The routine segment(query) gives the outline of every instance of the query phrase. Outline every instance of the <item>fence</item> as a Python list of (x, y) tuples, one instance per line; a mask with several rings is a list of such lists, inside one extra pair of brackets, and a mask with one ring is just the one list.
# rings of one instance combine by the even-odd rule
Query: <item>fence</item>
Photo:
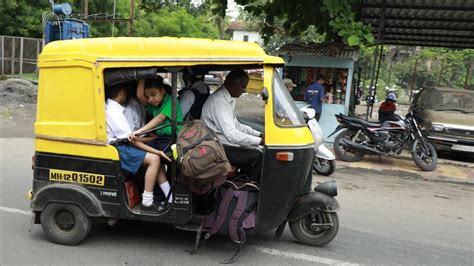
[(37, 70), (37, 63), (38, 55), (41, 51), (44, 44), (42, 39), (10, 36), (0, 36), (1, 62), (0, 75), (12, 75), (28, 73), (35, 73)]

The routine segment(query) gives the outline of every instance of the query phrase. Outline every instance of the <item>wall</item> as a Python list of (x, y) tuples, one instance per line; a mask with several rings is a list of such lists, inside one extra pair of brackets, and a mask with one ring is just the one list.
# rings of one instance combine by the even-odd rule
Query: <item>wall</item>
[(248, 35), (249, 36), (248, 39), (249, 42), (255, 42), (261, 44), (262, 40), (259, 33), (258, 32), (239, 30), (234, 30), (233, 33), (232, 40), (237, 41), (244, 41), (244, 35)]

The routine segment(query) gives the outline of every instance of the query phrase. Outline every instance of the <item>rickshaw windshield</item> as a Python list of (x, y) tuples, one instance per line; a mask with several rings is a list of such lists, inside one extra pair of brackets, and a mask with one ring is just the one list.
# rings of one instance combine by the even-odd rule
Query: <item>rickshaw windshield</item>
[(277, 70), (275, 68), (273, 76), (273, 83), (274, 111), (275, 122), (278, 126), (287, 127), (297, 127), (306, 126), (306, 124), (303, 116), (296, 106), (288, 90), (283, 81), (278, 74)]

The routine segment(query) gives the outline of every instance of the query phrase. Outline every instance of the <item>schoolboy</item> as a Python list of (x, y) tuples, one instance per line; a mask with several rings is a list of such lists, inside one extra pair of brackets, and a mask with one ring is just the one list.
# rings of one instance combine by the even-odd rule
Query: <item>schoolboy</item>
[[(170, 161), (170, 158), (165, 155), (162, 151), (152, 148), (143, 142), (150, 140), (146, 138), (136, 138), (133, 142), (126, 144), (120, 144), (116, 146), (119, 153), (121, 168), (135, 175), (141, 166), (146, 166), (144, 191), (142, 195), (142, 201), (140, 207), (140, 211), (146, 213), (153, 213), (160, 212), (164, 207), (153, 202), (153, 191), (155, 183), (158, 183), (166, 196), (170, 193), (170, 187), (161, 164), (160, 157)], [(126, 103), (127, 97), (126, 87), (121, 84), (110, 87), (106, 89), (106, 118), (108, 143), (121, 138), (127, 138), (132, 131), (124, 114), (125, 109), (123, 105)], [(171, 195), (169, 198), (172, 199)]]
[[(171, 124), (172, 112), (172, 107), (171, 96), (166, 92), (165, 87), (161, 79), (149, 79), (145, 80), (139, 80), (137, 87), (137, 99), (145, 106), (145, 110), (153, 116), (153, 117), (146, 125), (132, 133), (129, 137), (130, 140), (135, 139), (140, 133), (154, 128), (160, 125), (164, 125)], [(158, 136), (156, 147), (162, 150), (167, 150), (169, 149), (172, 133), (172, 129), (171, 125), (166, 127), (162, 128), (155, 131)], [(180, 105), (177, 101), (176, 112), (176, 122), (179, 123), (183, 121), (183, 118)], [(178, 124), (177, 131), (179, 131), (183, 127)]]

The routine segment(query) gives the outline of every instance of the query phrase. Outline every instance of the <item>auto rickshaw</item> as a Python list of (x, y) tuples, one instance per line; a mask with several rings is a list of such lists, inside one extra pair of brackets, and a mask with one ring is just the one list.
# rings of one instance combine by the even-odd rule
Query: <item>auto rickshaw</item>
[[(52, 42), (45, 46), (38, 60), (39, 78), (37, 116), (34, 128), (35, 136), (35, 151), (33, 161), (33, 186), (30, 192), (34, 223), (40, 224), (49, 240), (59, 244), (77, 245), (89, 234), (93, 222), (107, 221), (112, 224), (119, 219), (139, 220), (170, 224), (178, 226), (195, 223), (202, 215), (198, 209), (201, 199), (175, 178), (179, 171), (176, 161), (172, 163), (167, 175), (172, 184), (174, 200), (169, 210), (157, 216), (140, 213), (137, 208), (140, 192), (135, 177), (129, 177), (121, 170), (117, 149), (107, 143), (104, 92), (106, 88), (105, 82), (110, 71), (153, 68), (170, 77), (173, 113), (176, 118), (178, 79), (185, 67), (194, 66), (204, 66), (213, 71), (227, 71), (237, 67), (247, 70), (257, 70), (263, 73), (262, 98), (265, 102), (264, 113), (265, 144), (263, 148), (263, 164), (256, 223), (256, 229), (260, 231), (276, 230), (278, 238), (288, 222), (292, 233), (301, 243), (318, 246), (326, 245), (336, 236), (339, 225), (337, 212), (339, 205), (333, 196), (338, 194), (334, 183), (323, 183), (310, 192), (311, 174), (314, 152), (314, 141), (302, 115), (295, 106), (277, 70), (285, 62), (280, 58), (267, 55), (257, 44), (240, 42), (200, 39), (160, 37), (156, 38), (107, 38), (83, 39)], [(171, 125), (175, 140), (177, 123), (174, 119)]]

